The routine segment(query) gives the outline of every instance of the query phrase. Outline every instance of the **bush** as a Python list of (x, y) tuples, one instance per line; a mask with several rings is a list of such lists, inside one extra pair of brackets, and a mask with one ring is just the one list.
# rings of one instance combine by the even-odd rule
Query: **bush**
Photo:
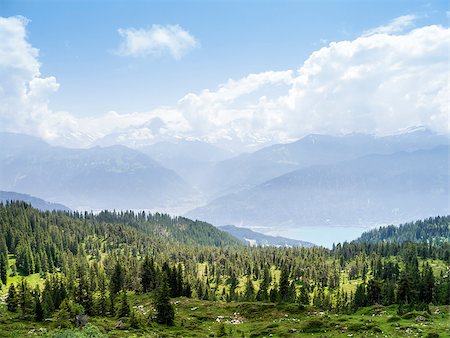
[(390, 316), (387, 320), (388, 323), (397, 322), (401, 320), (402, 319), (398, 316), (392, 316), (391, 318)]
[(52, 333), (50, 337), (55, 338), (107, 338), (107, 335), (103, 334), (98, 327), (94, 326), (95, 325), (88, 324), (85, 328), (81, 330), (77, 329), (68, 329), (59, 331)]
[(423, 316), (424, 318), (429, 319), (430, 317), (430, 315), (426, 312), (422, 312), (413, 311), (406, 313), (403, 315), (402, 316), (403, 319), (413, 319), (419, 316)]
[(303, 332), (310, 332), (308, 333), (320, 332), (326, 329), (325, 323), (322, 320), (314, 319), (306, 322), (305, 323), (302, 328), (303, 330)]
[(437, 333), (433, 332), (429, 333), (428, 334), (426, 337), (427, 338), (438, 338), (441, 336)]

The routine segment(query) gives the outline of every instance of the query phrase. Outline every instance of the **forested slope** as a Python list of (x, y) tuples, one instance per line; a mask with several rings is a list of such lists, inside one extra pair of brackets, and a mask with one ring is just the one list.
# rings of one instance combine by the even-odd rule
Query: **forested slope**
[[(176, 325), (184, 335), (201, 326), (198, 336), (205, 336), (211, 325), (218, 326), (213, 308), (224, 308), (224, 304), (246, 302), (243, 308), (249, 321), (248, 332), (260, 327), (260, 319), (251, 316), (254, 311), (266, 308), (285, 319), (284, 311), (308, 311), (305, 316), (313, 316), (318, 311), (327, 311), (337, 314), (351, 314), (367, 306), (397, 306), (399, 316), (412, 311), (429, 311), (430, 305), (450, 305), (450, 243), (404, 243), (390, 242), (338, 244), (331, 250), (322, 247), (302, 248), (247, 247), (208, 224), (159, 214), (102, 212), (98, 215), (87, 213), (41, 212), (22, 202), (0, 204), (0, 256), (1, 292), (5, 305), (0, 305), (0, 336), (8, 336), (12, 329), (5, 326), (11, 323), (19, 336), (26, 333), (20, 323), (39, 323), (50, 329), (83, 325), (89, 316), (93, 322), (101, 324), (106, 332), (117, 330), (112, 323), (120, 319), (124, 328), (141, 332), (165, 332), (167, 325)], [(316, 323), (323, 330), (337, 330), (327, 321)], [(198, 306), (210, 307), (206, 315), (194, 314)], [(375, 331), (378, 327), (364, 324), (360, 329)], [(309, 331), (307, 322), (298, 327)], [(169, 298), (185, 297), (173, 301)], [(269, 332), (276, 327), (267, 327)]]
[(371, 242), (373, 243), (381, 241), (402, 242), (412, 241), (415, 242), (426, 242), (433, 243), (450, 242), (450, 216), (439, 216), (408, 223), (397, 226), (391, 225), (382, 227), (363, 233), (360, 238), (357, 239), (357, 242)]

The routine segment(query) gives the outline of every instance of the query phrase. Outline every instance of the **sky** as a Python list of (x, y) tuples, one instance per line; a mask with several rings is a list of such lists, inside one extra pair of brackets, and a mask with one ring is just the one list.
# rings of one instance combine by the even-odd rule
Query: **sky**
[(397, 133), (416, 126), (423, 126), (438, 133), (449, 133), (449, 83), (450, 13), (447, 1), (87, 1), (40, 1), (2, 0), (0, 4), (0, 131), (19, 132), (39, 136), (52, 144), (76, 147), (119, 143), (135, 147), (164, 140), (199, 139), (234, 149), (291, 141), (311, 133), (340, 134), (358, 132), (382, 135)]

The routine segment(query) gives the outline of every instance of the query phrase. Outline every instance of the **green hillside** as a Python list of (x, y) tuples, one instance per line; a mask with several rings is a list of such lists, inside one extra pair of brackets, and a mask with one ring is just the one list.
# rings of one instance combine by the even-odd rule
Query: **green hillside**
[(405, 242), (410, 241), (414, 242), (437, 243), (446, 243), (450, 241), (450, 216), (439, 216), (404, 224), (397, 226), (392, 225), (378, 228), (362, 234), (357, 242), (375, 243), (380, 241), (401, 242)]
[(445, 242), (419, 243), (403, 243), (391, 242), (338, 244), (332, 250), (321, 247), (303, 248), (247, 247), (208, 224), (159, 214), (104, 211), (97, 215), (86, 213), (41, 212), (24, 203), (16, 202), (0, 205), (0, 265), (0, 275), (2, 282), (0, 306), (0, 337), (21, 337), (29, 334), (54, 337), (176, 337), (230, 336), (235, 337), (284, 337), (289, 335), (326, 337), (403, 336), (448, 336), (448, 306), (450, 302), (450, 244)]

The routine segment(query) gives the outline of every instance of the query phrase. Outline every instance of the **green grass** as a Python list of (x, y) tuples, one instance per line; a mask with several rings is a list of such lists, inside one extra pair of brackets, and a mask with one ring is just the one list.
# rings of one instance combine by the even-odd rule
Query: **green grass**
[[(450, 333), (450, 322), (449, 311), (447, 307), (431, 307), (431, 312), (426, 321), (419, 322), (415, 319), (423, 313), (414, 313), (398, 317), (396, 307), (371, 307), (362, 309), (351, 315), (344, 315), (317, 311), (309, 307), (303, 310), (294, 304), (279, 305), (268, 303), (233, 302), (229, 303), (204, 301), (184, 298), (178, 298), (173, 300), (176, 311), (175, 327), (168, 327), (159, 325), (148, 319), (148, 314), (153, 313), (150, 295), (130, 295), (130, 303), (134, 306), (142, 305), (142, 314), (138, 315), (142, 326), (138, 329), (131, 329), (125, 318), (122, 328), (117, 328), (118, 318), (90, 318), (90, 323), (96, 326), (109, 337), (216, 337), (221, 324), (224, 324), (227, 337), (381, 337), (426, 337), (431, 333), (437, 333), (441, 337), (448, 337)], [(49, 336), (51, 332), (56, 332), (57, 328), (53, 322), (38, 323), (27, 321), (21, 321), (18, 314), (7, 313), (3, 304), (0, 308), (0, 337)], [(48, 332), (38, 332), (32, 335), (28, 335), (29, 330), (43, 328)], [(435, 313), (435, 308), (439, 308), (439, 313)]]

